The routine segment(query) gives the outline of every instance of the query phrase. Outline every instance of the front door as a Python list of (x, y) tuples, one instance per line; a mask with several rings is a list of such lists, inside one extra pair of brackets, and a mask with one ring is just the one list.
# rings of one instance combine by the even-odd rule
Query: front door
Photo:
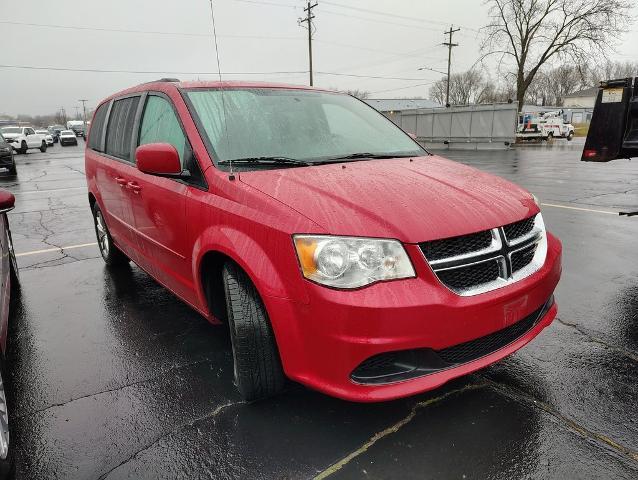
[[(183, 181), (146, 174), (138, 170), (127, 176), (138, 244), (141, 249), (140, 264), (150, 273), (180, 296), (192, 302), (193, 298), (193, 278), (191, 268), (191, 248), (188, 244), (187, 229), (185, 218), (186, 195), (190, 186)], [(153, 143), (169, 143), (177, 149), (183, 167), (185, 155), (191, 150), (170, 99), (150, 93), (147, 97), (140, 124), (138, 145)]]
[(34, 129), (30, 128), (25, 128), (25, 133), (27, 144), (29, 148), (36, 148), (41, 146), (41, 141), (38, 136), (36, 136)]

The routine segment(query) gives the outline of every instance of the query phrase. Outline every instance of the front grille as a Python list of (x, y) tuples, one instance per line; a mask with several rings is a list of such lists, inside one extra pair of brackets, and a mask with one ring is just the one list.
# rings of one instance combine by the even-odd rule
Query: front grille
[(464, 267), (438, 271), (437, 274), (440, 280), (450, 288), (456, 291), (461, 291), (469, 289), (477, 285), (480, 285), (497, 280), (500, 273), (499, 265), (497, 260), (491, 260), (489, 261)]
[(354, 369), (350, 376), (353, 381), (363, 384), (384, 384), (412, 379), (455, 367), (478, 359), (500, 350), (518, 339), (531, 330), (547, 312), (553, 304), (553, 297), (550, 297), (542, 306), (528, 316), (505, 328), (488, 335), (444, 349), (436, 350), (429, 348), (422, 348), (381, 353), (367, 359)]
[(459, 236), (445, 239), (426, 242), (421, 245), (422, 250), (424, 254), (429, 261), (434, 261), (446, 258), (478, 251), (489, 247), (492, 241), (492, 235), (490, 230), (485, 230), (477, 233)]
[(512, 273), (516, 272), (522, 269), (531, 263), (533, 259), (536, 252), (536, 243), (530, 246), (518, 251), (512, 253), (511, 257)]
[[(496, 228), (475, 233), (421, 243), (420, 247), (426, 259), (441, 282), (450, 289), (460, 295), (473, 295), (495, 289), (514, 281), (513, 274), (533, 263), (538, 242), (543, 240), (544, 231), (541, 217), (537, 215)], [(533, 273), (534, 269), (525, 269), (524, 275)]]
[(533, 216), (526, 219), (506, 225), (502, 228), (509, 242), (510, 241), (515, 240), (528, 234), (531, 232), (534, 226), (535, 216)]

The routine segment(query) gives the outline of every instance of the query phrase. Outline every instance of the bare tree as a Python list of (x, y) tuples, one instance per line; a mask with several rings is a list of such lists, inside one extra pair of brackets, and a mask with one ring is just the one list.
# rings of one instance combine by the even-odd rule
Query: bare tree
[[(450, 80), (450, 104), (455, 105), (482, 104), (489, 103), (504, 102), (511, 98), (511, 94), (504, 91), (499, 91), (494, 83), (490, 80), (478, 69), (471, 69), (467, 71), (451, 75)], [(436, 82), (430, 87), (429, 94), (430, 99), (442, 105), (445, 104), (447, 80), (445, 77)]]
[(523, 104), (527, 90), (542, 67), (557, 59), (569, 59), (576, 64), (582, 63), (595, 52), (604, 58), (613, 50), (614, 44), (630, 23), (629, 10), (633, 5), (632, 0), (485, 0), (490, 7), (491, 22), (485, 27), (486, 37), (482, 47), (485, 55), (500, 54), (500, 65), (511, 64), (508, 60), (513, 62), (516, 79), (516, 96), (520, 109)]

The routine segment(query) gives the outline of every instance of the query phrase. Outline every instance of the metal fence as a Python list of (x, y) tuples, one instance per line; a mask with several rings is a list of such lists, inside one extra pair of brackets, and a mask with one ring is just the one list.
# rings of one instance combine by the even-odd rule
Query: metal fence
[(465, 149), (491, 149), (508, 148), (515, 140), (515, 129), (518, 117), (516, 103), (510, 104), (497, 104), (458, 106), (447, 108), (438, 108), (411, 110), (406, 110), (385, 115), (407, 132), (416, 134), (418, 140), (427, 147), (434, 148)]

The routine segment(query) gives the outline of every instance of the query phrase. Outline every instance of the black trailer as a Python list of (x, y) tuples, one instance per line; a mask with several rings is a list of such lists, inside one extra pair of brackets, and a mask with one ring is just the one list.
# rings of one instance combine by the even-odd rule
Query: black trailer
[[(581, 160), (589, 162), (607, 162), (618, 159), (626, 159), (638, 156), (638, 77), (605, 81), (601, 82)], [(638, 215), (638, 211), (633, 212), (620, 212), (620, 215), (634, 216)]]

